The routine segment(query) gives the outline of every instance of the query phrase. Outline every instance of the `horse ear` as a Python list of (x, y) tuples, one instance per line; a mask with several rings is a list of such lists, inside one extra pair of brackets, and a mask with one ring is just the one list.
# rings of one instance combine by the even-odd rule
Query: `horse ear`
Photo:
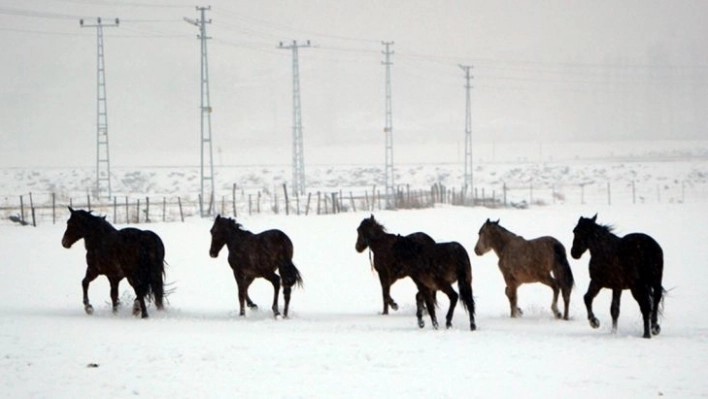
[(488, 217), (485, 223), (486, 224), (491, 223), (489, 218)]
[(68, 206), (68, 208), (70, 212), (71, 213), (73, 214), (75, 212), (73, 208), (70, 206)]
[(374, 221), (372, 220), (375, 220), (373, 213), (372, 215), (371, 213), (370, 220)]
[(217, 214), (215, 220), (217, 220), (221, 219), (221, 218), (220, 214)]
[(598, 215), (597, 213), (591, 218), (592, 222), (596, 222), (596, 220)]
[(498, 224), (499, 224), (500, 220), (501, 219), (497, 219), (497, 221), (493, 223)]

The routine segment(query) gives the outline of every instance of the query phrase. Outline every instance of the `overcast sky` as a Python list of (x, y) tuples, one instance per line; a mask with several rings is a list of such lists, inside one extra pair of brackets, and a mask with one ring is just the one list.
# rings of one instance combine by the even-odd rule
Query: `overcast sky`
[(263, 163), (255, 149), (269, 146), (289, 164), (292, 139), (292, 52), (277, 48), (278, 43), (310, 40), (314, 47), (300, 49), (300, 76), (305, 154), (326, 145), (347, 149), (384, 141), (384, 72), (381, 41), (395, 41), (392, 72), (394, 142), (424, 144), (434, 142), (462, 143), (464, 138), (464, 77), (458, 64), (473, 65), (472, 130), (476, 142), (671, 139), (708, 139), (708, 30), (706, 1), (585, 1), (353, 0), (213, 1), (204, 4), (175, 0), (38, 0), (0, 1), (0, 88), (0, 165), (94, 165), (96, 148), (96, 28), (80, 28), (79, 19), (109, 21), (120, 17), (120, 27), (104, 29), (109, 134), (112, 165), (199, 162), (200, 51), (196, 28), (182, 18), (198, 19), (195, 5), (211, 5), (208, 48), (215, 157), (226, 157), (231, 164)]

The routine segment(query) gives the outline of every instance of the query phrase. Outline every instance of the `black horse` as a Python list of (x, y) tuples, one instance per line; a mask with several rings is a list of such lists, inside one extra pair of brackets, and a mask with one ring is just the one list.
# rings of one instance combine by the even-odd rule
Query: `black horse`
[[(274, 295), (272, 309), (275, 317), (279, 316), (278, 301), (280, 286), (282, 281), (285, 304), (283, 315), (287, 318), (292, 286), (296, 284), (302, 287), (302, 277), (292, 261), (293, 253), (293, 246), (291, 241), (285, 233), (277, 229), (269, 230), (256, 234), (243, 229), (234, 219), (222, 217), (218, 214), (210, 231), (212, 238), (209, 254), (212, 258), (216, 258), (225, 244), (229, 251), (228, 261), (233, 271), (237, 285), (241, 316), (245, 316), (245, 302), (251, 308), (257, 308), (248, 295), (248, 288), (255, 278), (261, 277), (270, 281), (274, 288)], [(277, 269), (281, 275), (276, 274)]]
[(416, 297), (418, 323), (421, 328), (425, 326), (422, 318), (423, 302), (427, 308), (433, 325), (436, 329), (438, 324), (435, 313), (435, 291), (441, 290), (448, 296), (450, 304), (446, 318), (446, 326), (451, 328), (451, 320), (459, 296), (450, 285), (457, 280), (463, 303), (470, 315), (470, 326), (472, 330), (476, 329), (474, 318), (474, 303), (471, 286), (471, 267), (466, 250), (458, 242), (436, 244), (426, 233), (416, 233), (405, 237), (387, 233), (384, 227), (376, 221), (373, 215), (363, 220), (357, 229), (358, 236), (355, 248), (359, 253), (368, 247), (374, 253), (374, 266), (379, 274), (384, 296), (384, 315), (389, 303), (395, 304), (388, 294), (391, 284), (398, 279), (408, 276), (414, 281), (418, 290)]
[(158, 309), (163, 309), (164, 289), (164, 261), (165, 253), (164, 246), (158, 235), (151, 231), (134, 228), (115, 229), (104, 217), (100, 217), (83, 210), (75, 210), (69, 207), (70, 217), (67, 222), (67, 227), (62, 239), (62, 245), (69, 249), (74, 243), (83, 238), (85, 242), (87, 267), (85, 276), (82, 282), (84, 308), (87, 314), (93, 314), (93, 308), (88, 299), (88, 289), (90, 282), (100, 275), (105, 275), (110, 283), (110, 293), (114, 314), (119, 307), (118, 293), (119, 283), (125, 276), (137, 295), (133, 308), (133, 315), (140, 313), (143, 318), (148, 317), (145, 301), (145, 297), (153, 297)]
[(584, 298), (590, 326), (597, 329), (600, 323), (592, 311), (592, 301), (602, 288), (610, 288), (613, 292), (611, 305), (612, 331), (616, 332), (622, 291), (628, 288), (639, 305), (643, 317), (644, 331), (643, 338), (649, 338), (660, 333), (660, 326), (658, 322), (658, 314), (664, 291), (662, 285), (663, 263), (663, 250), (652, 237), (642, 233), (634, 233), (619, 237), (613, 233), (611, 227), (597, 224), (597, 215), (591, 218), (581, 217), (573, 231), (574, 237), (571, 255), (578, 260), (586, 250), (590, 251), (591, 258), (589, 264), (590, 284)]

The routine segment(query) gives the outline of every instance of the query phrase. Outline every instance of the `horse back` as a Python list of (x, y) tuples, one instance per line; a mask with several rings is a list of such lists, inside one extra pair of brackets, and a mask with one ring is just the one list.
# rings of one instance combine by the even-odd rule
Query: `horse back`
[(636, 274), (639, 279), (650, 284), (661, 283), (663, 272), (663, 251), (659, 244), (649, 235), (642, 233), (631, 233), (621, 238), (617, 251), (619, 260), (625, 268), (636, 270)]
[(261, 267), (276, 268), (284, 262), (288, 262), (292, 260), (293, 254), (293, 244), (289, 237), (283, 232), (277, 229), (272, 229), (256, 234), (249, 234), (246, 236), (238, 237), (233, 240), (234, 245), (230, 246), (229, 261), (232, 266), (237, 266), (241, 268)]

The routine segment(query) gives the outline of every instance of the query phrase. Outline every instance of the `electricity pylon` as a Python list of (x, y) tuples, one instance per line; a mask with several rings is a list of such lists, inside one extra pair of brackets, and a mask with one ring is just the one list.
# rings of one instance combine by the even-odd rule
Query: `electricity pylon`
[(299, 74), (299, 62), (298, 49), (302, 47), (312, 47), (309, 40), (304, 44), (300, 44), (294, 41), (291, 44), (285, 45), (280, 41), (278, 48), (292, 50), (293, 98), (293, 124), (292, 129), (293, 141), (292, 160), (293, 164), (292, 193), (296, 195), (304, 195), (306, 187), (304, 165), (304, 148), (302, 126)]
[[(200, 31), (198, 37), (201, 43), (201, 101), (200, 105), (201, 123), (201, 145), (200, 168), (201, 183), (200, 214), (203, 217), (214, 215), (215, 207), (214, 175), (211, 124), (211, 118), (212, 108), (210, 104), (207, 49), (206, 40), (210, 39), (206, 32), (206, 24), (212, 21), (205, 18), (205, 12), (211, 9), (209, 7), (195, 7), (200, 13), (200, 20), (195, 20), (184, 17), (184, 20), (189, 23), (198, 27)], [(208, 201), (208, 206), (206, 210), (204, 208), (204, 200)], [(209, 189), (208, 198), (206, 193), (207, 184)]]
[(470, 82), (472, 78), (470, 71), (473, 66), (458, 65), (465, 73), (466, 85), (465, 83), (466, 95), (466, 107), (465, 130), (465, 159), (464, 172), (463, 195), (469, 195), (472, 200), (474, 204), (473, 179), (472, 150), (471, 123), (471, 101), (470, 92), (472, 87)]
[(80, 20), (80, 27), (95, 27), (97, 32), (97, 142), (96, 171), (96, 188), (95, 197), (99, 199), (104, 198), (110, 199), (112, 194), (111, 189), (109, 148), (106, 86), (105, 71), (103, 31), (103, 27), (116, 27), (120, 24), (117, 17), (114, 22), (105, 24), (99, 16), (95, 24), (85, 24), (83, 19)]
[(385, 135), (385, 189), (386, 207), (390, 209), (396, 207), (395, 194), (394, 172), (393, 161), (393, 138), (392, 115), (391, 82), (391, 65), (390, 56), (395, 53), (389, 48), (395, 42), (381, 42), (386, 49), (382, 52), (385, 56), (385, 61), (381, 63), (386, 66), (385, 113), (385, 125), (384, 129)]

